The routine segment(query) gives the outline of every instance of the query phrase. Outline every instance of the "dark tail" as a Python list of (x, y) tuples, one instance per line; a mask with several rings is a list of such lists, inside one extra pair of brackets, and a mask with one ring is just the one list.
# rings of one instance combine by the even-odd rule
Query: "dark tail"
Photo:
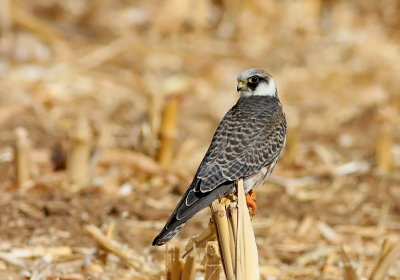
[(223, 183), (214, 189), (208, 192), (201, 192), (198, 187), (201, 181), (195, 180), (188, 189), (182, 198), (178, 205), (169, 219), (161, 232), (154, 240), (152, 244), (154, 246), (160, 246), (164, 244), (176, 236), (183, 227), (188, 220), (201, 210), (210, 204), (216, 199), (220, 197), (225, 195), (234, 189), (234, 182), (231, 181)]

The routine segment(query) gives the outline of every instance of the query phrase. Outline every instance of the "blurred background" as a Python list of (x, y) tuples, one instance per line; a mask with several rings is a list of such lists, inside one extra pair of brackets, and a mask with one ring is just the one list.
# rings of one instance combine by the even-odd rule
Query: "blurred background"
[[(59, 1), (55, 0), (0, 0), (0, 274), (13, 279), (144, 279), (165, 279), (165, 247), (151, 247), (151, 241), (159, 232), (190, 182), (222, 117), (238, 98), (236, 91), (236, 76), (247, 68), (258, 67), (269, 71), (275, 78), (288, 121), (288, 142), (280, 161), (268, 183), (257, 188), (258, 212), (253, 221), (259, 251), (262, 279), (365, 279), (377, 273), (377, 266), (387, 271), (387, 279), (400, 279), (400, 261), (395, 259), (400, 253), (400, 82), (400, 1), (266, 0), (236, 1), (220, 0), (152, 0), (80, 0)], [(172, 243), (183, 251), (188, 240), (206, 229), (210, 215), (208, 208), (192, 219)], [(129, 259), (122, 260), (100, 246), (96, 231), (127, 249)], [(203, 255), (200, 249), (198, 276), (202, 279), (201, 262)], [(386, 260), (382, 248), (392, 254)]]

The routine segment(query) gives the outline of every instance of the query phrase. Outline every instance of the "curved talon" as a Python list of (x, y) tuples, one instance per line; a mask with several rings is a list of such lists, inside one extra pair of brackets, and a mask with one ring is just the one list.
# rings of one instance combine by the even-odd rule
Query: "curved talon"
[(256, 197), (255, 191), (251, 190), (246, 194), (246, 202), (248, 207), (252, 209), (252, 215), (254, 216), (256, 213), (257, 212)]

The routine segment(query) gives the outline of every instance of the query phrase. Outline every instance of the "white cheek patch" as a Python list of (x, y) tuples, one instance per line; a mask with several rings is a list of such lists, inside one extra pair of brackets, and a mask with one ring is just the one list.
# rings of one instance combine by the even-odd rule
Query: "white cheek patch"
[(276, 85), (274, 79), (270, 78), (268, 82), (262, 82), (260, 83), (252, 94), (252, 95), (257, 96), (276, 96)]

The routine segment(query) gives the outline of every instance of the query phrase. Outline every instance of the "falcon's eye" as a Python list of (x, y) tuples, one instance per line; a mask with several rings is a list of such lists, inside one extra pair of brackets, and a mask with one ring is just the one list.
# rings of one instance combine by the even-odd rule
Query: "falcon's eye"
[(259, 78), (257, 76), (253, 76), (249, 78), (248, 81), (249, 83), (254, 84), (258, 83), (259, 82)]

